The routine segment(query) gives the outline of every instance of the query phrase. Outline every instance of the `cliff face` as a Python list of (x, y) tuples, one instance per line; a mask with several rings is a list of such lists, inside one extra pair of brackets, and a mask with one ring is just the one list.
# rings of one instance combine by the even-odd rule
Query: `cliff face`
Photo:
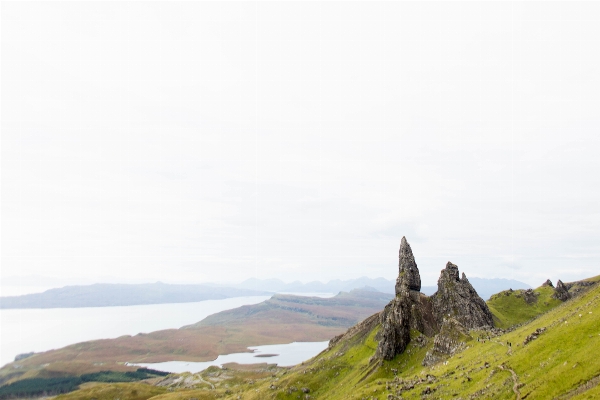
[(488, 326), (493, 327), (493, 318), (491, 313), (485, 302), (481, 299), (464, 274), (459, 279), (459, 271), (457, 266), (450, 262), (448, 262), (445, 269), (441, 271), (441, 275), (438, 281), (438, 290), (435, 294), (431, 296), (435, 315), (437, 323), (441, 325), (445, 318), (454, 318), (463, 326), (468, 329)]
[(396, 283), (396, 294), (400, 293), (403, 289), (403, 287), (407, 287), (410, 290), (420, 292), (421, 288), (421, 281), (419, 271), (413, 255), (412, 250), (405, 237), (402, 237), (399, 252), (399, 274)]
[(558, 280), (557, 283), (553, 297), (559, 300), (564, 301), (568, 300), (571, 297), (567, 287), (566, 286), (561, 280)]
[[(459, 279), (459, 271), (457, 266), (449, 262), (441, 273), (438, 283), (438, 291), (430, 297), (420, 294), (421, 283), (419, 271), (413, 255), (412, 250), (404, 236), (401, 241), (399, 255), (399, 274), (396, 284), (396, 296), (385, 308), (380, 314), (381, 329), (377, 337), (379, 342), (375, 357), (388, 360), (403, 352), (410, 341), (410, 330), (414, 329), (430, 337), (438, 335), (448, 321), (464, 330), (474, 328), (493, 327), (493, 317), (485, 302), (481, 299), (464, 274)], [(444, 347), (440, 346), (441, 352)]]

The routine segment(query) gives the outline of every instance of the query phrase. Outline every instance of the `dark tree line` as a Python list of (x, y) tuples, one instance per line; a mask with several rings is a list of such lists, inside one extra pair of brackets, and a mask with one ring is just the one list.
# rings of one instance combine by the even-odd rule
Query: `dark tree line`
[(76, 376), (61, 377), (55, 378), (32, 378), (20, 380), (0, 387), (0, 399), (6, 399), (27, 397), (48, 396), (56, 395), (70, 392), (78, 389), (79, 385), (86, 382), (102, 382), (106, 383), (123, 382), (130, 382), (137, 381), (158, 376), (167, 376), (168, 372), (159, 371), (146, 368), (140, 368), (135, 371), (118, 372), (116, 371), (103, 371)]

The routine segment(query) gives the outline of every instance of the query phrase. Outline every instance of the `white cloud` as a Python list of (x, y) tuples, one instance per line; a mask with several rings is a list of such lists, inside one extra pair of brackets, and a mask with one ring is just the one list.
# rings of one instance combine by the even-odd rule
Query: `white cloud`
[(2, 276), (61, 276), (66, 281), (112, 275), (127, 280), (239, 280), (252, 276), (303, 280), (369, 276), (395, 277), (398, 240), (406, 234), (413, 247), (426, 284), (433, 284), (448, 258), (470, 275), (515, 278), (534, 284), (546, 277), (576, 279), (593, 274), (598, 258), (598, 151), (599, 59), (596, 44), (600, 6), (595, 3), (344, 3), (6, 3), (2, 3)]

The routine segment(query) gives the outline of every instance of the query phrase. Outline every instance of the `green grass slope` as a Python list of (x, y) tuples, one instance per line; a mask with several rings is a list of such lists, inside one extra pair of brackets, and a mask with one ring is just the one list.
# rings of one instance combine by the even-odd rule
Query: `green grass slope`
[[(378, 342), (376, 336), (380, 328), (377, 315), (370, 317), (340, 337), (336, 337), (330, 347), (314, 358), (293, 368), (261, 367), (260, 372), (213, 368), (195, 375), (196, 381), (203, 384), (186, 387), (173, 385), (160, 394), (143, 398), (152, 400), (199, 399), (357, 399), (477, 399), (481, 398), (504, 399), (589, 399), (600, 397), (600, 358), (596, 355), (600, 348), (600, 284), (585, 287), (579, 296), (548, 310), (543, 307), (535, 309), (539, 316), (520, 309), (517, 296), (506, 295), (495, 303), (504, 313), (506, 324), (523, 323), (512, 331), (496, 335), (490, 331), (478, 330), (459, 335), (465, 349), (433, 366), (421, 366), (427, 352), (433, 348), (433, 340), (413, 330), (411, 342), (404, 353), (389, 361), (372, 360)], [(117, 396), (122, 400), (133, 399), (127, 392), (134, 384), (105, 385), (105, 389), (121, 387), (122, 392)], [(60, 398), (66, 400), (84, 398), (82, 390)], [(542, 306), (548, 293), (542, 287), (537, 299)], [(175, 375), (163, 379), (181, 382), (182, 377)], [(509, 313), (510, 307), (515, 308), (516, 317)]]
[(86, 385), (78, 391), (67, 394), (57, 396), (55, 400), (87, 400), (91, 399), (102, 400), (112, 400), (116, 399), (129, 400), (146, 400), (164, 393), (168, 390), (167, 389), (150, 385), (146, 383), (114, 383), (110, 384), (102, 383), (94, 383)]
[(495, 327), (506, 329), (530, 320), (562, 304), (560, 300), (552, 298), (555, 289), (546, 286), (532, 290), (535, 295), (534, 301), (528, 302), (525, 290), (507, 290), (494, 295), (486, 302), (494, 317)]
[[(336, 344), (313, 359), (289, 370), (283, 369), (251, 384), (243, 383), (228, 386), (229, 393), (219, 392), (219, 398), (244, 399), (303, 399), (307, 394), (313, 399), (413, 399), (432, 398), (474, 399), (479, 398), (512, 399), (518, 398), (543, 399), (593, 398), (599, 394), (600, 362), (597, 352), (600, 347), (600, 286), (596, 286), (580, 296), (564, 303), (533, 320), (506, 334), (488, 338), (488, 331), (472, 331), (465, 339), (465, 350), (434, 366), (424, 367), (420, 364), (434, 342), (413, 331), (413, 339), (405, 352), (392, 360), (383, 362), (371, 360), (377, 345), (375, 337), (379, 327), (376, 320), (368, 329), (347, 338), (343, 337)], [(184, 392), (161, 394), (160, 399), (186, 398)], [(537, 330), (545, 328), (538, 337), (524, 344), (526, 338)], [(200, 398), (201, 391), (194, 391), (189, 396)]]
[[(552, 297), (554, 293), (554, 288), (547, 286), (541, 286), (533, 290), (533, 296), (527, 294), (527, 290), (509, 290), (503, 291), (491, 296), (489, 300), (486, 302), (493, 315), (496, 327), (506, 329), (529, 321), (549, 311), (562, 304), (562, 302)], [(578, 296), (586, 291), (596, 283), (600, 281), (600, 275), (591, 278), (564, 284), (569, 288), (569, 292), (573, 296)]]
[[(295, 368), (276, 383), (265, 383), (257, 392), (244, 394), (249, 398), (295, 399), (299, 394), (289, 388), (304, 385), (314, 398), (332, 399), (393, 398), (401, 396), (406, 399), (427, 397), (432, 398), (480, 398), (511, 399), (519, 397), (533, 399), (590, 398), (599, 393), (600, 367), (597, 351), (600, 347), (600, 285), (509, 333), (488, 339), (485, 331), (471, 331), (471, 337), (485, 337), (486, 341), (468, 340), (464, 351), (433, 367), (421, 367), (421, 361), (433, 341), (420, 342), (413, 340), (405, 353), (388, 362), (374, 363), (369, 361), (376, 345), (374, 337), (377, 328), (356, 343), (340, 342), (311, 361)], [(542, 327), (546, 330), (537, 338), (524, 344), (526, 337)], [(279, 388), (268, 389), (273, 384)]]

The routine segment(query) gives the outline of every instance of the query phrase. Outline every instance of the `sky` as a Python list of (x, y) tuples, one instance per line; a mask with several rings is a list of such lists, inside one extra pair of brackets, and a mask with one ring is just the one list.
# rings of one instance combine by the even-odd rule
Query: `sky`
[(600, 248), (600, 2), (333, 2), (1, 2), (1, 162), (1, 284), (21, 290), (98, 282), (238, 282), (251, 277), (301, 281), (398, 276), (398, 246), (403, 235), (411, 243), (424, 285), (434, 285), (448, 260), (469, 276), (516, 279), (537, 287), (547, 279), (570, 281), (599, 274)]

